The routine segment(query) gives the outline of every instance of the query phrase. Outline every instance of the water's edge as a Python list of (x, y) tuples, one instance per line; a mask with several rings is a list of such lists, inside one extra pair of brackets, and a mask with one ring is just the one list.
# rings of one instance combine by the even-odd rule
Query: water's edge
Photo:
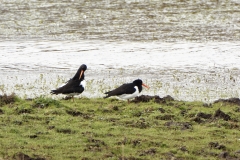
[[(191, 101), (195, 100), (209, 102), (222, 98), (239, 97), (240, 88), (240, 79), (239, 75), (240, 71), (240, 58), (239, 54), (240, 42), (215, 42), (201, 43), (185, 42), (179, 43), (147, 42), (131, 42), (123, 41), (119, 42), (99, 41), (37, 41), (4, 41), (0, 42), (0, 48), (2, 52), (0, 54), (0, 74), (2, 75), (0, 81), (0, 94), (8, 93), (9, 94), (13, 92), (22, 97), (52, 96), (50, 90), (58, 87), (74, 75), (78, 67), (84, 63), (88, 65), (88, 69), (85, 74), (86, 76), (87, 86), (84, 92), (81, 96), (88, 97), (104, 97), (103, 93), (108, 90), (127, 82), (131, 82), (139, 77), (152, 88), (145, 90), (140, 94), (158, 95), (162, 97), (170, 94), (174, 99)], [(53, 96), (59, 98), (62, 96)]]

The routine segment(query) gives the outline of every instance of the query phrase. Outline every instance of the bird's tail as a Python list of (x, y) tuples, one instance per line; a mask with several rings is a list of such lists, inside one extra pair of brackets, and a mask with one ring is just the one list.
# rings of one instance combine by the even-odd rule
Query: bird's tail
[(109, 92), (105, 92), (104, 94), (108, 94), (104, 97), (103, 96), (104, 99), (110, 97), (111, 97), (111, 93), (110, 95), (111, 91), (107, 91)]
[(111, 96), (108, 95), (102, 98), (104, 98), (105, 99)]
[(104, 99), (110, 97), (112, 95), (108, 94), (111, 92), (107, 92), (103, 94), (107, 94), (104, 98), (103, 96)]
[(51, 90), (51, 92), (49, 93), (53, 94), (57, 94), (59, 93), (55, 91), (57, 90)]

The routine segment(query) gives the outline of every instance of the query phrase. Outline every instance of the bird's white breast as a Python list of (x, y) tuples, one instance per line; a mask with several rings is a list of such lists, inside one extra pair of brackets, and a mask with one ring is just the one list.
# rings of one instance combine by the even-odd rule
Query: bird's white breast
[(129, 99), (134, 98), (139, 95), (139, 91), (137, 86), (133, 87), (137, 90), (135, 92), (131, 94), (127, 94), (119, 95), (118, 97), (122, 99)]
[(79, 86), (81, 86), (81, 84), (84, 89), (86, 85), (86, 81), (84, 80), (80, 82)]

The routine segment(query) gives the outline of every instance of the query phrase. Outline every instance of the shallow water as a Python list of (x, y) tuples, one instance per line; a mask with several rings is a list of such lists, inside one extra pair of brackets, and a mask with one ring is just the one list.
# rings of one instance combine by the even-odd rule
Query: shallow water
[(47, 1), (31, 0), (2, 0), (0, 8), (0, 36), (4, 39), (30, 39), (30, 38), (66, 40), (80, 39), (123, 40), (146, 41), (152, 40), (171, 41), (180, 41), (184, 40), (193, 41), (228, 41), (239, 40), (240, 34), (240, 0), (200, 0), (196, 1), (172, 0), (116, 0), (112, 1), (108, 0), (87, 1), (83, 0), (51, 0)]
[(86, 91), (81, 95), (88, 97), (102, 97), (104, 92), (114, 87), (126, 82), (130, 82), (135, 79), (140, 78), (152, 88), (141, 93), (145, 94), (165, 96), (169, 94), (177, 99), (184, 100), (194, 100), (211, 101), (220, 98), (235, 97), (239, 97), (239, 87), (240, 59), (239, 50), (240, 46), (239, 42), (216, 42), (200, 43), (186, 42), (182, 43), (144, 42), (133, 42), (129, 43), (128, 41), (112, 42), (91, 40), (89, 41), (26, 41), (8, 41), (0, 42), (0, 49), (5, 52), (1, 52), (0, 57), (1, 78), (2, 92), (10, 93), (14, 92), (19, 95), (27, 97), (33, 97), (42, 95), (46, 95), (50, 96), (49, 91), (61, 85), (74, 75), (79, 66), (83, 63), (88, 64), (88, 69), (85, 73), (87, 82), (87, 86)]
[[(142, 94), (158, 95), (163, 96), (168, 94), (179, 100), (199, 100), (209, 102), (219, 98), (239, 97), (239, 72), (240, 66), (239, 62), (240, 54), (240, 0), (218, 1), (214, 0), (190, 1), (174, 0), (158, 1), (153, 0), (97, 1), (52, 0), (48, 1), (28, 0), (2, 0), (0, 7), (0, 72), (1, 76), (0, 83), (0, 94), (14, 92), (23, 97), (34, 97), (42, 95), (50, 96), (50, 90), (57, 88), (73, 76), (79, 66), (83, 63), (89, 65), (86, 73), (87, 87), (82, 96), (91, 97), (102, 97), (104, 92), (123, 83), (130, 82), (139, 77), (152, 88), (148, 90), (143, 90)], [(57, 98), (62, 96), (53, 96)]]

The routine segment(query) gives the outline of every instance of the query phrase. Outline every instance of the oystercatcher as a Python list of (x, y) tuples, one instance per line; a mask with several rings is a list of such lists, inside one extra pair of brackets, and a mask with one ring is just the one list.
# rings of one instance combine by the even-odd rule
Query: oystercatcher
[(149, 87), (143, 83), (141, 79), (136, 79), (138, 80), (134, 80), (132, 83), (128, 83), (124, 84), (117, 88), (111, 91), (104, 93), (108, 95), (103, 98), (107, 98), (113, 96), (117, 96), (122, 99), (127, 99), (129, 104), (129, 99), (134, 98), (139, 95), (139, 94), (142, 90), (142, 86), (143, 86), (149, 89)]
[(51, 94), (64, 94), (69, 96), (70, 98), (71, 96), (74, 102), (74, 95), (78, 95), (82, 93), (84, 90), (86, 83), (84, 79), (84, 73), (87, 69), (87, 66), (84, 64), (82, 64), (79, 68), (77, 72), (76, 73), (73, 78), (72, 78), (68, 81), (67, 82), (64, 86), (57, 88), (59, 89), (53, 90), (52, 89)]

